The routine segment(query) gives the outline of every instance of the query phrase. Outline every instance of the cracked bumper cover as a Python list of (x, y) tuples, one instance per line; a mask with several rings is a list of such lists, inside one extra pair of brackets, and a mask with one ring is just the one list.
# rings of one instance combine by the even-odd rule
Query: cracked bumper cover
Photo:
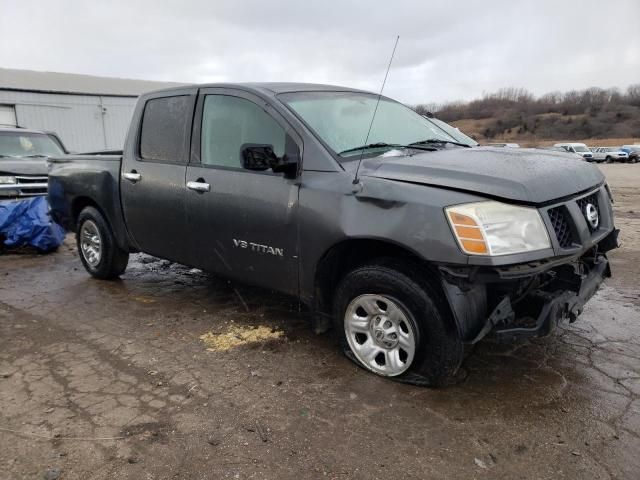
[(520, 265), (498, 269), (473, 269), (463, 270), (441, 266), (442, 283), (461, 337), (465, 342), (475, 343), (491, 332), (500, 340), (508, 341), (520, 338), (545, 336), (551, 333), (562, 319), (567, 319), (572, 323), (581, 314), (585, 304), (598, 290), (604, 279), (612, 276), (605, 252), (617, 246), (617, 233), (615, 229), (599, 246), (577, 257), (549, 261), (542, 264)]

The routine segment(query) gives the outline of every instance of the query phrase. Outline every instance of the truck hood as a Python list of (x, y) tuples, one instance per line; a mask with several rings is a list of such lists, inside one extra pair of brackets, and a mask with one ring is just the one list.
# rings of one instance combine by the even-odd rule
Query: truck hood
[(4, 158), (0, 157), (0, 174), (19, 175), (48, 175), (47, 158)]
[(449, 148), (437, 151), (420, 153), (410, 156), (398, 156), (376, 157), (363, 161), (360, 175), (467, 191), (519, 202), (537, 204), (568, 196), (591, 188), (603, 182), (605, 177), (595, 166), (567, 154), (533, 149), (518, 149), (483, 147), (475, 148)]

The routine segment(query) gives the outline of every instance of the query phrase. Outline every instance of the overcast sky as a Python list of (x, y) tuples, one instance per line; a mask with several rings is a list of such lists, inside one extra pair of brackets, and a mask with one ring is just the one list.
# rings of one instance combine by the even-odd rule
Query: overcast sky
[(379, 90), (396, 35), (401, 38), (384, 94), (408, 103), (438, 102), (474, 98), (502, 87), (524, 87), (536, 94), (597, 86), (626, 88), (629, 84), (640, 83), (640, 0), (487, 0), (477, 1), (395, 0), (379, 1), (243, 0), (65, 1), (0, 0), (0, 67), (4, 67), (183, 82), (254, 81), (298, 81), (327, 83)]

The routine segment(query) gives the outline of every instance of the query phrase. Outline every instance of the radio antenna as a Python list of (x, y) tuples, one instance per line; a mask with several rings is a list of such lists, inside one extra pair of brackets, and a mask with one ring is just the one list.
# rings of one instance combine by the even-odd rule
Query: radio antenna
[[(382, 93), (384, 89), (389, 72), (395, 53), (398, 44), (399, 38), (399, 34), (396, 39), (392, 53), (389, 62), (382, 85), (379, 93), (377, 99), (374, 111), (371, 120), (367, 134), (363, 145), (367, 145), (368, 141), (375, 118), (380, 101)], [(358, 172), (361, 164), (365, 149), (363, 148), (361, 151), (353, 182), (354, 185), (358, 184), (359, 182)]]

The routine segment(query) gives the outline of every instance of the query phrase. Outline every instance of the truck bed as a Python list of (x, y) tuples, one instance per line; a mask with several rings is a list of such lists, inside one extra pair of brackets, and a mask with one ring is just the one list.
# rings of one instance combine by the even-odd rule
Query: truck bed
[(128, 245), (126, 230), (122, 213), (120, 198), (120, 172), (122, 157), (121, 151), (116, 154), (109, 152), (105, 154), (99, 152), (94, 154), (67, 155), (60, 157), (53, 157), (49, 159), (49, 181), (48, 194), (49, 200), (55, 220), (69, 230), (74, 230), (78, 214), (85, 207), (91, 205), (97, 208), (105, 215), (114, 232), (119, 244), (124, 248)]

